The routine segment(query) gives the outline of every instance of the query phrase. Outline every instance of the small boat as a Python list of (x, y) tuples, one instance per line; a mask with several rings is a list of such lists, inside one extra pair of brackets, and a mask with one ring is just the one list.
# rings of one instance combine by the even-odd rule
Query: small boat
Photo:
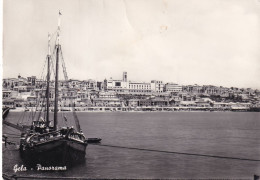
[(89, 143), (100, 143), (102, 139), (100, 138), (88, 138), (87, 141)]
[(70, 111), (70, 109), (60, 109), (60, 111)]

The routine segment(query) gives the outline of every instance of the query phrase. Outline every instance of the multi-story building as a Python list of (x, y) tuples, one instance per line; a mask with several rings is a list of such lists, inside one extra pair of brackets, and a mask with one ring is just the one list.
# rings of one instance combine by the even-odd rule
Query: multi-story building
[(36, 79), (35, 84), (36, 88), (41, 88), (46, 86), (46, 81), (45, 81), (42, 79)]
[(8, 90), (3, 90), (2, 93), (2, 99), (7, 99), (11, 98), (11, 95), (12, 91)]
[[(27, 79), (28, 85), (35, 86), (36, 84), (36, 76), (30, 76), (32, 77), (27, 77)], [(19, 74), (19, 76), (20, 76), (20, 75)]]
[(165, 90), (163, 91), (168, 92), (181, 92), (182, 90), (182, 86), (175, 83), (166, 83), (165, 86)]
[(103, 91), (99, 92), (99, 98), (117, 98), (116, 92), (112, 91)]
[(151, 85), (150, 83), (140, 82), (131, 82), (131, 80), (128, 84), (128, 92), (131, 94), (150, 94), (151, 92)]
[(112, 78), (106, 81), (105, 79), (104, 83), (105, 81), (104, 89), (111, 90), (121, 94), (142, 94), (151, 93), (151, 84), (149, 83), (141, 82), (137, 82), (127, 81), (127, 72), (123, 72), (123, 79), (121, 80), (113, 80)]
[(127, 92), (128, 88), (128, 84), (130, 84), (126, 81), (120, 80), (114, 80), (111, 78), (108, 80), (107, 81), (106, 87), (108, 91), (111, 90), (117, 92), (122, 92), (120, 93)]
[(182, 86), (182, 91), (185, 92), (197, 94), (201, 94), (205, 92), (204, 87), (200, 86), (196, 84), (194, 85), (190, 85)]
[(122, 101), (118, 98), (115, 91), (101, 91), (103, 92), (99, 92), (99, 97), (97, 97), (93, 98), (93, 105), (96, 106), (105, 106), (116, 107), (116, 106), (118, 107), (122, 105)]
[(151, 88), (152, 92), (161, 93), (164, 91), (164, 86), (163, 81), (152, 80), (151, 83)]
[(140, 82), (128, 81), (127, 78), (127, 72), (123, 72), (123, 79), (121, 80), (113, 80), (112, 78), (104, 81), (104, 90), (111, 90), (116, 92), (120, 94), (151, 94), (151, 92), (159, 92), (157, 93), (163, 92), (163, 85), (162, 81), (153, 81), (152, 83)]
[(30, 90), (27, 91), (28, 86), (16, 86), (12, 89), (15, 91), (20, 92), (18, 93), (25, 92), (29, 92)]
[[(71, 80), (68, 80), (69, 87), (72, 88), (78, 88), (79, 90), (81, 83), (81, 81), (73, 79), (69, 79)], [(65, 83), (65, 82), (66, 81), (62, 82)], [(61, 81), (60, 80), (60, 82), (61, 82)]]
[(143, 99), (139, 100), (139, 106), (143, 107), (147, 107), (152, 105), (152, 103), (151, 99)]
[(81, 87), (83, 87), (84, 90), (98, 90), (97, 85), (97, 81), (90, 79), (83, 81)]
[(14, 87), (18, 86), (19, 82), (18, 84), (19, 80), (16, 78), (5, 78), (7, 79), (3, 79), (3, 88), (4, 88), (8, 89), (13, 90)]
[[(260, 91), (248, 88), (237, 88), (233, 87), (229, 88), (206, 85), (200, 86), (195, 84), (195, 85), (182, 86), (175, 83), (167, 83), (165, 84), (161, 81), (153, 80), (150, 82), (140, 82), (128, 81), (127, 72), (123, 72), (123, 76), (121, 80), (106, 79), (102, 82), (98, 82), (90, 79), (85, 81), (73, 80), (69, 80), (69, 82), (59, 81), (59, 94), (59, 105), (72, 106), (74, 105), (79, 106), (91, 105), (108, 106), (127, 106), (131, 107), (142, 106), (166, 106), (171, 105), (175, 106), (184, 105), (195, 105), (198, 107), (207, 107), (213, 104), (208, 102), (200, 100), (200, 98), (207, 97), (216, 102), (223, 103), (244, 103), (259, 104), (260, 100)], [(36, 76), (24, 78), (19, 75), (18, 78), (5, 78), (2, 85), (3, 89), (2, 93), (3, 99), (3, 104), (16, 107), (23, 106), (35, 106), (36, 101), (35, 97), (40, 99), (40, 102), (45, 103), (44, 99), (46, 91), (46, 80), (36, 79)], [(54, 102), (54, 83), (53, 79), (50, 83), (50, 105), (53, 106)], [(225, 107), (225, 104), (217, 104), (213, 106)]]
[(139, 99), (131, 99), (129, 100), (128, 101), (128, 106), (131, 107), (135, 107), (139, 106)]
[(97, 84), (97, 90), (99, 91), (103, 91), (104, 89), (104, 82), (102, 82), (98, 81)]
[(2, 101), (4, 107), (15, 108), (15, 106), (14, 99), (3, 99), (3, 103)]

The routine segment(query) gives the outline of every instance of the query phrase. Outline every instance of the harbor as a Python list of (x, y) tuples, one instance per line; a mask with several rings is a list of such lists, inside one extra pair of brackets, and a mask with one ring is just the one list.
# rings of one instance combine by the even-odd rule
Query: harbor
[[(157, 107), (151, 106), (149, 107), (72, 107), (64, 107), (58, 110), (59, 112), (64, 111), (64, 112), (69, 111), (73, 111), (74, 108), (76, 110), (74, 111), (83, 112), (159, 112), (170, 112), (187, 111), (191, 112), (202, 111), (211, 111), (209, 112), (217, 111), (221, 112), (221, 111), (246, 112), (259, 112), (260, 108), (239, 107), (229, 108), (223, 108), (203, 107)], [(33, 111), (31, 110), (36, 108), (27, 109), (20, 107), (18, 107), (14, 109), (11, 109), (12, 112), (28, 112)]]
[(2, 105), (2, 178), (6, 180), (34, 180), (62, 179), (72, 180), (99, 179), (244, 179), (260, 180), (260, 95), (259, 76), (259, 36), (260, 2), (239, 0), (234, 1), (208, 0), (186, 2), (181, 0), (145, 0), (141, 1), (121, 0), (114, 1), (106, 0), (50, 0), (3, 0), (3, 44)]
[[(14, 172), (13, 168), (16, 164), (20, 167), (23, 163), (19, 156), (19, 150), (16, 149), (16, 145), (9, 145), (3, 148), (3, 172), (9, 176), (50, 177), (58, 178), (67, 177), (73, 177), (93, 179), (113, 178), (136, 179), (148, 178), (151, 179), (172, 178), (191, 179), (189, 178), (201, 179), (210, 177), (214, 179), (227, 179), (231, 178), (240, 179), (251, 179), (260, 172), (259, 149), (260, 136), (258, 127), (260, 126), (259, 113), (253, 112), (243, 112), (239, 113), (233, 112), (200, 112), (196, 113), (184, 112), (169, 113), (161, 112), (145, 113), (131, 112), (122, 113), (110, 112), (98, 113), (82, 112), (78, 112), (78, 116), (84, 133), (89, 137), (101, 137), (102, 141), (99, 145), (90, 144), (88, 145), (85, 162), (69, 168), (65, 171), (40, 171), (28, 169), (26, 172)], [(5, 120), (15, 123), (17, 118), (24, 112), (11, 112)], [(7, 127), (4, 125), (4, 133), (9, 134), (16, 134), (17, 131)], [(7, 140), (14, 142), (18, 140), (14, 135)]]

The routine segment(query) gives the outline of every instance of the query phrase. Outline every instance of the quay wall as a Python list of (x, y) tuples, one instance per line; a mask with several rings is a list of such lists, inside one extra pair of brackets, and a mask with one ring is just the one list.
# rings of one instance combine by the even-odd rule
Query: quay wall
[[(84, 112), (113, 112), (117, 111), (122, 112), (148, 112), (159, 111), (163, 112), (180, 111), (251, 111), (251, 109), (246, 107), (234, 108), (224, 108), (204, 107), (98, 107), (95, 106), (91, 107), (75, 107), (75, 111)], [(61, 109), (59, 109), (60, 113), (62, 111), (72, 111), (72, 107), (64, 107)], [(18, 108), (12, 109), (10, 110), (13, 111), (19, 111), (17, 112), (25, 111), (25, 108), (19, 107)], [(26, 112), (27, 111), (39, 111), (34, 108), (27, 108)]]

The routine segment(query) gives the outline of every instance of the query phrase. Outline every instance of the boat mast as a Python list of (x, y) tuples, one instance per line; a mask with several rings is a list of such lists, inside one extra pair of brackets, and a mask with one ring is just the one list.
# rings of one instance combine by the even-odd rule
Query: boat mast
[(56, 52), (56, 69), (55, 86), (55, 96), (54, 113), (54, 130), (57, 130), (57, 126), (58, 122), (57, 118), (58, 104), (58, 95), (59, 97), (58, 90), (58, 83), (59, 67), (59, 61), (60, 45), (60, 35), (59, 37), (60, 33), (60, 19), (61, 13), (59, 12), (58, 24), (57, 37), (56, 46), (55, 44)]
[(46, 101), (47, 107), (47, 114), (46, 123), (46, 127), (50, 126), (49, 125), (49, 121), (50, 123), (49, 118), (49, 97), (50, 91), (49, 87), (50, 77), (50, 60), (51, 56), (50, 45), (50, 34), (48, 34), (48, 48), (47, 63), (47, 88), (46, 93), (47, 103)]

